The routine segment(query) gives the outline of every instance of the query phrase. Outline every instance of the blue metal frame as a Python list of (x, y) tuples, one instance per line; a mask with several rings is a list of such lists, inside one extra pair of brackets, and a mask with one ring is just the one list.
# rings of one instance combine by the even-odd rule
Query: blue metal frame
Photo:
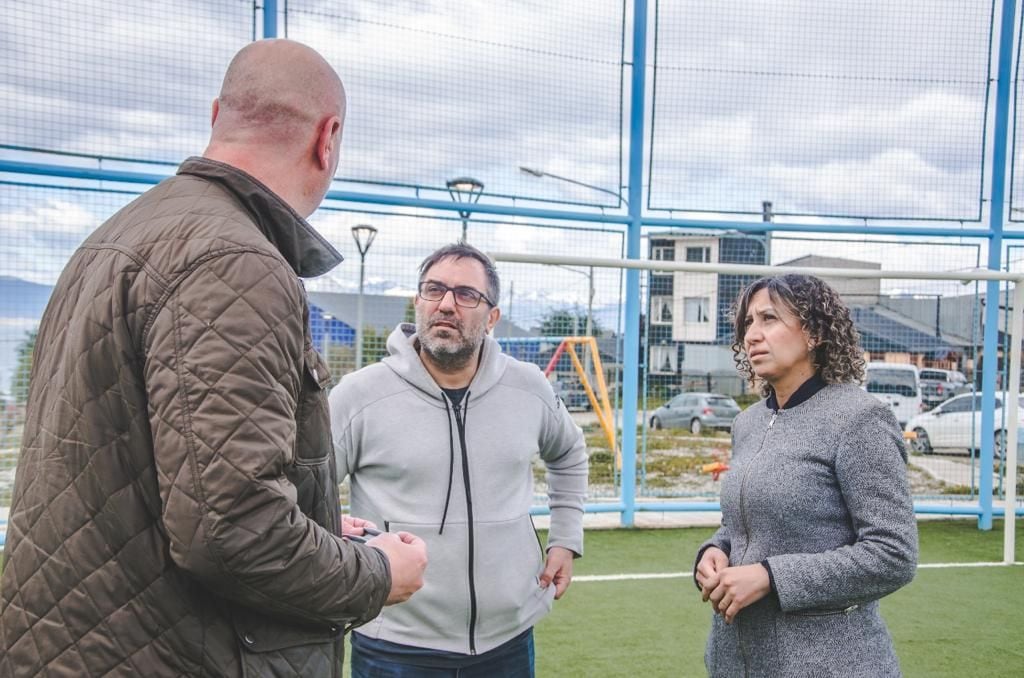
[[(982, 417), (979, 495), (981, 510), (978, 521), (979, 530), (991, 530), (993, 511), (993, 453), (995, 429), (994, 416), (998, 346), (999, 294), (999, 282), (991, 281), (986, 284), (986, 301), (984, 328), (984, 360), (982, 380)], [(1016, 0), (1003, 0), (1000, 32), (994, 138), (1005, 141), (1007, 137), (1010, 105), (1010, 92), (1016, 5)], [(994, 143), (993, 148), (992, 183), (990, 206), (990, 222), (991, 238), (989, 244), (988, 269), (996, 271), (1001, 270), (1001, 264), (1005, 193), (1007, 173), (1007, 143)]]
[[(621, 515), (622, 526), (633, 526), (636, 501), (637, 414), (639, 369), (640, 289), (640, 270), (630, 269), (626, 271), (625, 308), (625, 330), (623, 354), (622, 447), (622, 468), (621, 483), (624, 508)], [(647, 31), (647, 0), (635, 0), (633, 20), (629, 158), (628, 165), (628, 222), (626, 259), (639, 259), (643, 220), (642, 207), (644, 140)]]
[(263, 11), (263, 38), (278, 38), (278, 5), (277, 0), (264, 0)]
[[(475, 204), (473, 213), (543, 220), (612, 224), (626, 226), (625, 258), (641, 260), (640, 245), (644, 226), (718, 230), (890, 235), (911, 236), (969, 237), (989, 240), (988, 269), (1001, 270), (1002, 240), (1024, 240), (1024, 231), (1003, 231), (1007, 176), (1007, 155), (1016, 9), (1015, 0), (1002, 0), (1000, 27), (989, 226), (972, 228), (847, 224), (814, 224), (727, 220), (680, 219), (644, 216), (645, 129), (648, 44), (648, 0), (634, 0), (633, 11), (631, 82), (629, 110), (628, 185), (627, 214), (606, 214), (600, 205), (587, 206), (594, 211), (518, 207), (514, 202), (522, 197), (488, 196), (499, 199), (511, 198), (511, 204)], [(587, 504), (588, 512), (620, 512), (623, 525), (632, 526), (636, 511), (690, 511), (717, 510), (718, 502), (636, 502), (637, 422), (640, 357), (640, 271), (631, 268), (625, 272), (625, 322), (623, 335), (622, 446), (622, 503)], [(992, 507), (993, 424), (996, 360), (986, 360), (983, 370), (983, 416), (980, 501), (976, 507), (925, 505), (917, 507), (918, 512), (979, 515), (979, 527), (990, 530), (993, 516), (1002, 512)], [(164, 174), (0, 159), (0, 173), (122, 184), (156, 184), (171, 175), (173, 166)], [(326, 196), (329, 201), (435, 210), (445, 212), (458, 211), (458, 205), (450, 201), (332, 189)], [(997, 350), (998, 303), (986, 305), (984, 354), (995, 357)], [(262, 37), (278, 37), (278, 0), (264, 0), (262, 10)], [(123, 192), (116, 187), (94, 186), (73, 187), (65, 185), (52, 187)], [(988, 299), (999, 299), (998, 283), (987, 284)]]

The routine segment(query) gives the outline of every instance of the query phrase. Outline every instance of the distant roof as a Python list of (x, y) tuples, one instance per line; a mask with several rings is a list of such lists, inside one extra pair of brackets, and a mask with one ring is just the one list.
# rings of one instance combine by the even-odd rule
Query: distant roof
[(944, 338), (924, 333), (909, 325), (882, 314), (870, 307), (858, 306), (850, 306), (851, 316), (861, 336), (861, 346), (865, 351), (880, 352), (898, 352), (928, 354), (931, 358), (939, 358), (951, 353), (959, 352), (964, 348)]
[(722, 230), (716, 229), (697, 229), (693, 230), (685, 229), (676, 229), (657, 231), (649, 231), (645, 234), (648, 239), (662, 240), (675, 239), (713, 238), (728, 237), (753, 237), (762, 238), (766, 233), (768, 224), (765, 224), (766, 228), (764, 232), (755, 230), (747, 231), (741, 231), (733, 229)]
[(880, 270), (882, 265), (878, 262), (869, 262), (837, 257), (832, 257), (813, 254), (808, 254), (777, 265), (781, 266), (793, 266), (837, 268), (874, 269)]

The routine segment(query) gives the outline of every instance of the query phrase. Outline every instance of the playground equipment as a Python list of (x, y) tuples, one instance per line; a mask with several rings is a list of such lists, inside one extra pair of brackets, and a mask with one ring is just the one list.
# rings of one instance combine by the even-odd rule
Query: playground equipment
[[(593, 336), (582, 337), (575, 336), (563, 338), (544, 371), (545, 376), (550, 376), (564, 352), (568, 352), (590, 404), (609, 443), (609, 449), (614, 451), (615, 464), (616, 470), (621, 470), (621, 452), (616, 443), (616, 434), (611, 405), (596, 340)], [(578, 345), (590, 351), (597, 388), (596, 394), (576, 349)]]

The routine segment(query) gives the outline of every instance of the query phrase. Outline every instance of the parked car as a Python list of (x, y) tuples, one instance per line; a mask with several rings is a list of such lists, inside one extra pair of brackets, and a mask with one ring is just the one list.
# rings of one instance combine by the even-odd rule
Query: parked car
[(905, 427), (909, 420), (924, 410), (918, 369), (915, 365), (903, 363), (869, 362), (866, 367), (866, 390), (880, 400), (890, 405), (900, 425)]
[(565, 406), (568, 411), (588, 411), (591, 407), (590, 402), (585, 390), (577, 378), (570, 378), (553, 382), (553, 388), (555, 392), (562, 400)]
[(950, 370), (930, 368), (920, 369), (919, 376), (923, 401), (926, 408), (931, 408), (955, 396), (971, 391), (971, 386), (963, 373), (955, 370)]
[(718, 429), (730, 432), (733, 420), (741, 409), (732, 398), (725, 395), (710, 393), (682, 393), (655, 410), (648, 419), (650, 429), (675, 428), (687, 428), (694, 434), (699, 434), (706, 429)]
[[(915, 434), (910, 443), (912, 450), (924, 454), (930, 454), (938, 448), (962, 448), (971, 452), (981, 448), (981, 411), (982, 393), (969, 393), (953, 397), (935, 408), (910, 419), (904, 429)], [(1002, 411), (1006, 393), (997, 393), (995, 397), (995, 457), (1002, 459), (1005, 446), (1005, 425)], [(1024, 395), (1022, 395), (1018, 405), (1017, 426), (1024, 425)]]

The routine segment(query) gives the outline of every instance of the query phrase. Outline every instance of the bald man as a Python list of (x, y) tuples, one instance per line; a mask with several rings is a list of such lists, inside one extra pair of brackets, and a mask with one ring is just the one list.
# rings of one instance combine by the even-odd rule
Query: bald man
[(376, 617), (384, 605), (405, 600), (421, 586), (427, 555), (422, 541), (407, 533), (388, 534), (357, 544), (362, 522), (340, 517), (325, 390), (330, 377), (309, 336), (307, 303), (300, 277), (322, 275), (343, 259), (305, 220), (321, 203), (338, 164), (345, 108), (343, 84), (326, 60), (305, 45), (273, 39), (249, 44), (232, 60), (212, 112), (212, 135), (204, 156), (185, 160), (177, 174), (136, 199), (98, 228), (72, 256), (56, 286), (39, 328), (0, 586), (0, 676), (340, 676), (343, 632)]

